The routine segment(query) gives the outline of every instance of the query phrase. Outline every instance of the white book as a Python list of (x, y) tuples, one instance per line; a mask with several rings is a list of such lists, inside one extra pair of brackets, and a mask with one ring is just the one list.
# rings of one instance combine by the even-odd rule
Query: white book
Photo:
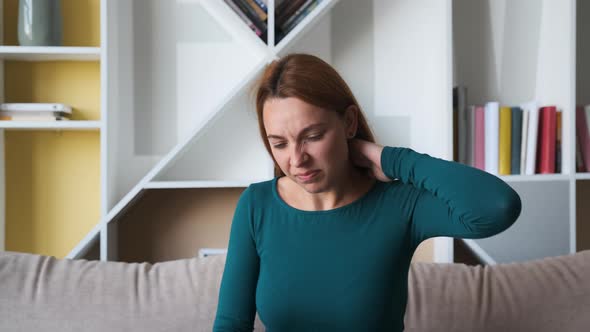
[(25, 111), (27, 112), (19, 111), (0, 111), (0, 116), (16, 117), (19, 116), (47, 116), (66, 117), (70, 117), (71, 115), (70, 113), (53, 111)]
[(539, 121), (539, 110), (536, 101), (532, 101), (521, 105), (522, 110), (526, 109), (529, 113), (528, 126), (526, 156), (525, 175), (531, 175), (535, 174), (536, 159), (537, 145), (538, 125)]
[(523, 175), (525, 174), (526, 161), (527, 147), (528, 124), (529, 118), (529, 111), (524, 109), (523, 110), (523, 114), (521, 134), (521, 151), (520, 170), (520, 174)]
[(499, 102), (489, 102), (485, 104), (485, 171), (498, 176), (499, 150)]
[(70, 106), (64, 104), (58, 103), (2, 103), (0, 106), (0, 111), (9, 112), (47, 112), (45, 111), (54, 112), (59, 112), (71, 114), (72, 110)]
[(50, 116), (52, 115), (46, 116), (30, 116), (24, 115), (20, 116), (12, 116), (10, 120), (15, 121), (67, 121), (70, 119), (69, 118), (57, 116)]

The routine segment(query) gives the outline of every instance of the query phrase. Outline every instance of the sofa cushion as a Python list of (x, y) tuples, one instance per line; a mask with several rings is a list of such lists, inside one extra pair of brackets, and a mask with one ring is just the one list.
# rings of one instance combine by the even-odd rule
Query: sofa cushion
[(588, 331), (590, 327), (590, 251), (583, 251), (576, 254), (547, 258), (519, 263), (501, 264), (490, 266), (470, 266), (458, 264), (413, 263), (410, 271), (408, 302), (405, 319), (406, 331), (551, 331)]
[(219, 287), (226, 257), (211, 257), (204, 259), (186, 259), (153, 264), (72, 260), (20, 253), (0, 252), (0, 331), (211, 331), (216, 310)]

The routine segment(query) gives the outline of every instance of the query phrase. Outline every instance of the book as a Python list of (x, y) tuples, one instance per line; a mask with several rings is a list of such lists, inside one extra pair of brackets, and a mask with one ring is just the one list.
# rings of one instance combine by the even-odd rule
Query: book
[(254, 10), (259, 18), (263, 21), (267, 21), (267, 13), (256, 1), (252, 0), (246, 0), (247, 4)]
[(237, 5), (232, 2), (232, 0), (224, 0), (224, 1), (241, 19), (258, 37), (262, 36), (263, 32), (239, 9)]
[(485, 171), (492, 174), (497, 175), (498, 173), (498, 160), (499, 132), (499, 102), (487, 102), (485, 106)]
[(555, 173), (561, 173), (561, 166), (562, 152), (561, 148), (562, 136), (561, 138), (562, 132), (562, 114), (561, 110), (557, 110), (556, 117), (556, 132), (555, 155)]
[(55, 111), (4, 111), (0, 111), (0, 116), (11, 117), (27, 116), (30, 117), (49, 116), (60, 117), (70, 117), (71, 115), (70, 113)]
[(556, 131), (556, 115), (557, 111), (555, 106), (545, 106), (540, 109), (539, 118), (539, 127), (538, 138), (539, 146), (537, 154), (537, 173), (542, 174), (550, 174), (555, 173), (555, 153)]
[(503, 175), (507, 175), (511, 174), (511, 132), (512, 128), (511, 121), (511, 107), (500, 107), (499, 134), (499, 144), (498, 167), (498, 174)]
[(0, 111), (5, 112), (59, 112), (71, 114), (73, 109), (68, 105), (59, 103), (2, 103), (0, 106)]
[(511, 107), (511, 157), (510, 174), (520, 174), (521, 165), (522, 131), (522, 120), (523, 112), (520, 107)]
[(307, 17), (317, 6), (319, 2), (318, 0), (315, 0), (308, 5), (307, 4), (301, 13), (295, 15), (295, 19), (292, 22), (285, 26), (285, 31), (288, 31), (287, 32), (291, 30)]
[(482, 105), (475, 106), (474, 125), (474, 166), (482, 170), (485, 170), (485, 109)]
[(291, 30), (291, 29), (297, 24), (293, 22), (299, 22), (301, 16), (305, 16), (309, 11), (307, 11), (307, 8), (312, 5), (316, 5), (313, 3), (317, 0), (307, 0), (283, 23), (281, 26), (282, 29), (287, 32)]
[(529, 115), (528, 118), (527, 143), (526, 154), (525, 175), (531, 175), (535, 174), (536, 159), (537, 149), (537, 138), (539, 119), (539, 110), (536, 101), (531, 101), (521, 105), (521, 108), (525, 109)]
[(528, 137), (529, 115), (529, 111), (522, 109), (522, 113), (521, 146), (520, 169), (520, 173), (518, 174), (525, 175), (526, 161), (528, 141)]
[(584, 172), (590, 171), (589, 167), (590, 163), (590, 135), (587, 124), (586, 119), (584, 108), (583, 106), (577, 106), (576, 109), (576, 134), (578, 143), (580, 150), (581, 158), (583, 162), (584, 168)]
[(16, 116), (0, 116), (0, 120), (13, 121), (67, 121), (70, 119), (66, 117), (54, 116), (47, 115), (47, 116), (40, 115), (42, 116), (40, 116), (18, 115)]

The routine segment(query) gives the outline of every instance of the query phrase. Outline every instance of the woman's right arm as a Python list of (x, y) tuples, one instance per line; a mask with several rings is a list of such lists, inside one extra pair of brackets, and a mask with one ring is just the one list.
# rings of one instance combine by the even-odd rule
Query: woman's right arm
[(230, 332), (252, 331), (256, 312), (255, 299), (259, 270), (259, 257), (256, 249), (252, 224), (253, 219), (251, 206), (252, 190), (249, 186), (241, 195), (235, 211), (231, 227), (227, 256), (219, 294), (219, 301), (213, 329), (214, 332)]

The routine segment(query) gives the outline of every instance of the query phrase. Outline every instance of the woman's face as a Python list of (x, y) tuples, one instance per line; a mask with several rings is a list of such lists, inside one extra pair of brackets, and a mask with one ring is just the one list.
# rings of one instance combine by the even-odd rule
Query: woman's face
[(356, 129), (355, 113), (348, 109), (344, 117), (340, 116), (334, 111), (325, 110), (293, 97), (287, 98), (277, 98), (268, 100), (263, 106), (263, 121), (273, 156), (282, 171), (297, 184), (310, 193), (324, 192), (344, 178), (349, 168), (347, 134), (354, 133)]

